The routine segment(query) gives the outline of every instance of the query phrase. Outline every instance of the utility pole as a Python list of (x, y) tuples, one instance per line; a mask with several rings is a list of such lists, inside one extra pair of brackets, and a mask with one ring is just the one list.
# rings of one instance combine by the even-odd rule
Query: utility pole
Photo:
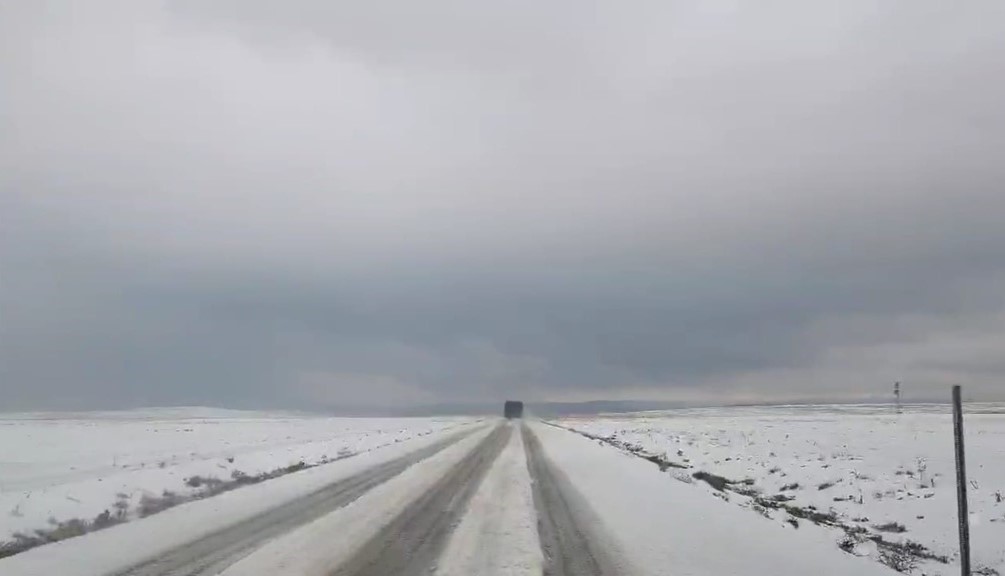
[(960, 545), (960, 563), (962, 576), (971, 576), (970, 565), (970, 547), (967, 490), (964, 441), (963, 415), (962, 411), (961, 386), (955, 384), (952, 389), (954, 433), (957, 486), (958, 512), (958, 521)]

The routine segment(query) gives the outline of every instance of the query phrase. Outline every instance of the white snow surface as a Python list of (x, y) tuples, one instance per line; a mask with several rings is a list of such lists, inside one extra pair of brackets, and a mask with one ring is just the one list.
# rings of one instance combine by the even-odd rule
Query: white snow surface
[[(857, 406), (816, 406), (709, 408), (567, 418), (556, 421), (560, 425), (631, 445), (691, 467), (685, 471), (670, 470), (664, 477), (688, 477), (699, 469), (734, 480), (753, 479), (753, 487), (766, 496), (782, 494), (792, 497), (791, 505), (835, 512), (844, 523), (860, 526), (891, 541), (914, 540), (956, 563), (958, 545), (952, 419), (948, 406), (906, 405), (901, 415), (891, 406), (861, 405)], [(1005, 404), (970, 404), (965, 419), (973, 568), (990, 568), (1005, 575)], [(918, 564), (914, 573), (953, 573), (958, 567), (927, 561)], [(800, 532), (814, 531), (828, 533), (835, 542), (843, 532), (802, 522)], [(875, 527), (893, 522), (903, 525), (905, 533), (880, 532)], [(751, 499), (729, 493), (731, 505), (751, 507)], [(855, 552), (878, 558), (877, 550), (864, 547)], [(702, 482), (689, 489), (713, 493), (713, 489)], [(780, 524), (789, 516), (772, 514)], [(742, 511), (757, 517), (752, 509)], [(682, 489), (672, 482), (674, 492)], [(770, 526), (759, 530), (774, 531)]]
[[(424, 426), (434, 426), (437, 431), (421, 435), (413, 434), (411, 440), (403, 440), (347, 458), (200, 500), (189, 502), (148, 517), (59, 542), (38, 547), (0, 561), (0, 574), (7, 576), (35, 575), (91, 576), (123, 569), (200, 538), (217, 530), (233, 525), (369, 468), (430, 445), (463, 428), (483, 425), (473, 421), (460, 419), (415, 419), (418, 429), (425, 430)], [(359, 425), (381, 429), (376, 419), (359, 419)], [(399, 427), (405, 419), (381, 420)]]
[(289, 413), (248, 412), (203, 408), (164, 408), (114, 412), (0, 414), (0, 540), (8, 539), (15, 533), (47, 528), (52, 522), (78, 518), (89, 520), (120, 502), (128, 507), (128, 517), (134, 518), (143, 495), (160, 496), (167, 490), (182, 496), (196, 492), (185, 480), (196, 476), (229, 480), (235, 472), (255, 475), (300, 462), (310, 465), (372, 450), (454, 427), (472, 419), (456, 418), (338, 418)]
[(514, 430), (507, 446), (496, 461), (469, 504), (468, 510), (449, 541), (437, 570), (437, 575), (448, 576), (536, 576), (542, 574), (543, 560), (537, 528), (537, 518), (533, 500), (530, 477), (519, 423), (510, 423)]
[(567, 431), (544, 424), (532, 424), (548, 457), (561, 469), (602, 521), (606, 536), (627, 573), (646, 575), (705, 576), (802, 574), (827, 575), (890, 576), (897, 573), (879, 564), (841, 552), (827, 532), (791, 529), (711, 496), (701, 486), (676, 481), (649, 462)]
[(353, 502), (270, 542), (225, 570), (222, 576), (273, 576), (279, 574), (294, 574), (298, 576), (322, 576), (331, 572), (332, 568), (349, 558), (373, 537), (394, 520), (399, 513), (433, 487), (446, 471), (469, 455), (494, 427), (486, 426), (483, 430), (476, 432), (436, 454), (411, 466), (395, 477), (369, 491)]
[[(844, 532), (801, 521), (798, 530), (787, 524), (785, 512), (754, 513), (751, 497), (717, 492), (703, 482), (691, 481), (692, 472), (703, 470), (737, 480), (746, 479), (764, 496), (792, 495), (791, 505), (835, 511), (844, 522), (856, 522), (876, 534), (876, 525), (898, 521), (908, 529), (904, 534), (881, 532), (889, 540), (908, 538), (952, 557), (955, 547), (955, 492), (950, 415), (943, 408), (907, 407), (902, 415), (887, 407), (820, 406), (683, 410), (563, 419), (558, 424), (635, 446), (692, 468), (662, 472), (652, 463), (604, 443), (543, 423), (531, 423), (547, 456), (587, 504), (605, 550), (626, 575), (741, 575), (812, 573), (816, 576), (895, 574), (874, 559), (878, 551), (864, 544), (852, 556), (836, 547)], [(146, 411), (142, 413), (90, 415), (8, 415), (0, 418), (1, 473), (0, 482), (55, 500), (87, 483), (124, 482), (154, 474), (142, 490), (164, 491), (164, 481), (206, 473), (199, 467), (208, 462), (218, 465), (259, 462), (262, 471), (302, 460), (312, 462), (346, 445), (361, 454), (169, 509), (153, 516), (38, 548), (0, 561), (0, 573), (7, 576), (55, 574), (81, 576), (107, 573), (123, 569), (376, 465), (431, 444), (460, 429), (475, 429), (475, 433), (409, 468), (348, 505), (273, 540), (229, 568), (226, 575), (322, 574), (353, 554), (477, 446), (493, 426), (468, 419), (339, 419), (283, 414)], [(515, 432), (475, 493), (437, 564), (438, 574), (539, 575), (543, 566), (529, 473), (519, 427)], [(1005, 491), (1005, 406), (980, 406), (966, 418), (975, 568), (1005, 572), (1005, 504), (997, 502), (996, 490)], [(126, 466), (99, 466), (73, 454), (73, 448), (99, 458), (122, 454)], [(956, 567), (930, 562), (917, 565), (916, 573), (952, 574)], [(179, 457), (163, 468), (136, 465), (172, 452)], [(37, 457), (23, 445), (27, 438), (40, 440)], [(81, 476), (66, 467), (68, 461), (77, 462)], [(57, 466), (60, 450), (67, 461)], [(57, 446), (61, 437), (71, 448)]]

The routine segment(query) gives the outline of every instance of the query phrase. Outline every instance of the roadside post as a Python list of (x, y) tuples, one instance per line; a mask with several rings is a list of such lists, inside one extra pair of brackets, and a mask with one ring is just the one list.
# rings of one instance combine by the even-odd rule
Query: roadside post
[(971, 576), (970, 565), (970, 546), (966, 473), (965, 460), (964, 437), (961, 391), (961, 385), (954, 385), (952, 389), (956, 471), (957, 489), (959, 538), (960, 542), (960, 564), (962, 576)]

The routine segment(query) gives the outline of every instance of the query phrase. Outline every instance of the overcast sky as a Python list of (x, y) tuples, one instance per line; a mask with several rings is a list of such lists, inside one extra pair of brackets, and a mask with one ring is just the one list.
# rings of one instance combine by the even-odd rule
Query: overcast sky
[(894, 380), (904, 381), (908, 397), (944, 395), (950, 383), (963, 383), (972, 397), (1005, 399), (1005, 3), (998, 0), (841, 0), (449, 1), (0, 1), (0, 403), (5, 409), (108, 408), (147, 405), (328, 408), (356, 404), (497, 400), (670, 399), (708, 402), (888, 396)]

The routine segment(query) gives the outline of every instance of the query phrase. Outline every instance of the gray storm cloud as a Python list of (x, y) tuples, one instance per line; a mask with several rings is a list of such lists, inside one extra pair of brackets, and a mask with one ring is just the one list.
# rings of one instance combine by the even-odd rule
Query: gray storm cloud
[(0, 386), (11, 409), (111, 407), (164, 404), (304, 407), (493, 400), (516, 395), (530, 399), (659, 398), (710, 401), (859, 398), (884, 394), (895, 379), (921, 398), (959, 381), (980, 397), (1005, 398), (1005, 225), (1005, 9), (1000, 2), (891, 1), (663, 2), (296, 2), (12, 2), (0, 4)]

